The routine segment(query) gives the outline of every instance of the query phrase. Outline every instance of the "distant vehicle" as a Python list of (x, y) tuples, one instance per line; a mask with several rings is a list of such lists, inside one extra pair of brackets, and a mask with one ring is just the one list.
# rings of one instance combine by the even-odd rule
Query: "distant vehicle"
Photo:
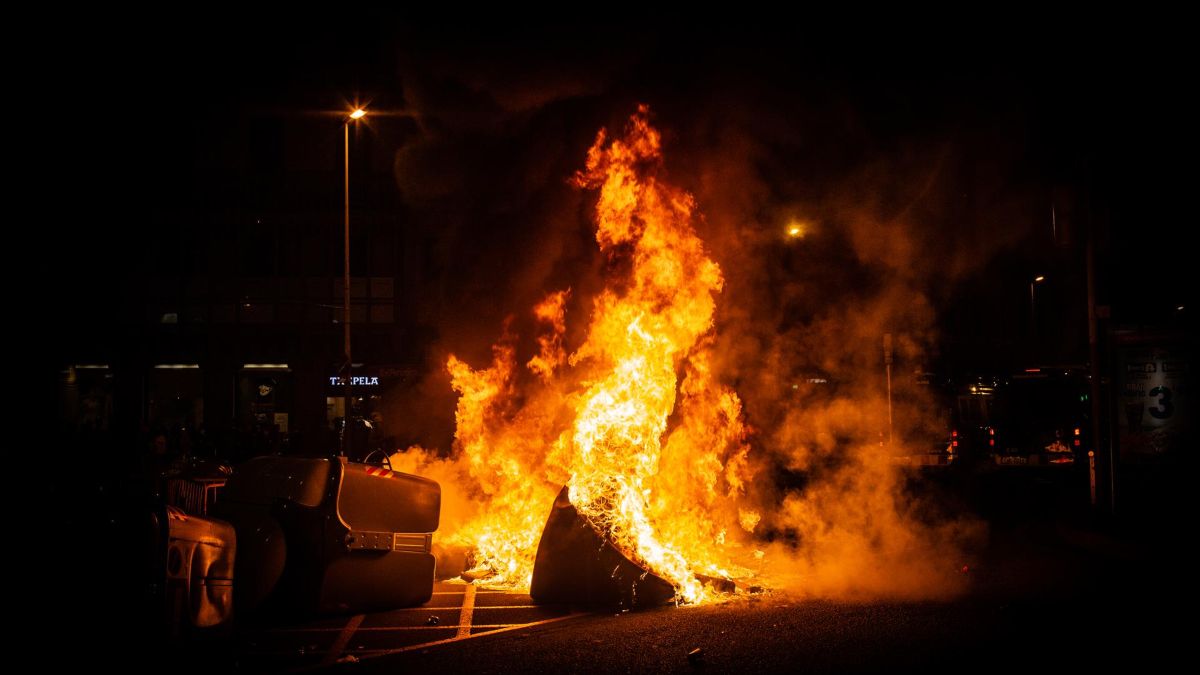
[(1089, 433), (1088, 383), (1084, 371), (1068, 368), (1030, 368), (1012, 376), (978, 375), (951, 380), (928, 375), (918, 382), (927, 387), (930, 400), (930, 420), (896, 447), (906, 455), (892, 458), (895, 463), (920, 466), (973, 465), (980, 463), (1003, 466), (1067, 466), (1086, 461)]
[(1014, 376), (997, 390), (990, 433), (989, 451), (999, 465), (1070, 465), (1084, 461), (1090, 435), (1089, 389), (1085, 373), (1070, 369), (1045, 369), (1032, 368)]

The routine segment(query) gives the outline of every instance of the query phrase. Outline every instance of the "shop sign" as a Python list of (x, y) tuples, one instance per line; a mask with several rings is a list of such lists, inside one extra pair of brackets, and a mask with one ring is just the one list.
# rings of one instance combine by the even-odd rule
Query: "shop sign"
[[(380, 386), (379, 376), (352, 376), (350, 379), (351, 386)], [(329, 376), (329, 384), (333, 386), (345, 386), (345, 378), (334, 376)]]

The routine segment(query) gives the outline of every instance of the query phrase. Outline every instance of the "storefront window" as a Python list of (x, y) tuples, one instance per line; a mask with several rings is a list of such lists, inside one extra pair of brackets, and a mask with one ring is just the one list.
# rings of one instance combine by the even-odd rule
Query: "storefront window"
[(197, 364), (162, 364), (154, 367), (150, 372), (147, 389), (147, 421), (152, 430), (175, 432), (180, 429), (196, 430), (202, 425), (204, 413), (203, 372)]
[(84, 436), (106, 433), (111, 425), (113, 373), (107, 365), (73, 365), (61, 372), (59, 384), (60, 417), (60, 426), (63, 431)]
[(248, 366), (243, 368), (238, 377), (238, 416), (246, 428), (272, 430), (284, 434), (290, 431), (293, 383), (292, 374), (285, 364), (275, 367), (264, 367)]

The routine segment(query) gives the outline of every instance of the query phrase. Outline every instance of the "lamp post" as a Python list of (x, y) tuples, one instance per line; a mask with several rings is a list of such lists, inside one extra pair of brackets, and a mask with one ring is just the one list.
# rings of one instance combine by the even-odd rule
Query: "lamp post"
[(344, 406), (343, 423), (340, 452), (342, 456), (347, 456), (351, 450), (350, 443), (350, 426), (352, 406), (352, 387), (351, 383), (352, 369), (351, 335), (350, 322), (351, 281), (350, 268), (350, 209), (349, 186), (349, 129), (352, 122), (356, 122), (365, 116), (365, 110), (358, 108), (351, 112), (343, 122), (344, 138), (344, 261), (343, 287), (343, 330), (345, 367), (344, 384)]
[(1038, 333), (1037, 329), (1036, 298), (1035, 289), (1036, 285), (1045, 281), (1045, 276), (1041, 275), (1038, 275), (1031, 280), (1029, 285), (1031, 302), (1031, 329), (1034, 337), (1036, 338)]
[(893, 413), (892, 390), (892, 379), (891, 375), (893, 362), (893, 337), (891, 333), (885, 333), (883, 343), (885, 361), (888, 404), (888, 445), (891, 446), (893, 442)]

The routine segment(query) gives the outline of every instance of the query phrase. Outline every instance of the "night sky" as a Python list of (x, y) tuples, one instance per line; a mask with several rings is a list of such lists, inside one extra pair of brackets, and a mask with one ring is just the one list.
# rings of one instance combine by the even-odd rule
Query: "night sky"
[[(718, 328), (754, 314), (757, 334), (730, 338), (748, 343), (818, 324), (832, 307), (867, 303), (895, 287), (922, 309), (913, 327), (923, 345), (965, 367), (992, 366), (985, 354), (1029, 334), (1028, 280), (1037, 273), (1051, 278), (1039, 291), (1060, 343), (1045, 345), (1044, 358), (1066, 362), (1084, 361), (1083, 245), (1086, 222), (1096, 227), (1101, 300), (1120, 324), (1188, 325), (1193, 294), (1185, 280), (1195, 256), (1179, 241), (1190, 220), (1189, 164), (1195, 144), (1182, 41), (1130, 19), (1095, 27), (1081, 18), (1010, 17), (982, 34), (976, 24), (937, 28), (866, 28), (825, 20), (758, 25), (720, 21), (701, 28), (669, 25), (448, 26), (359, 13), (355, 17), (285, 20), (275, 17), (158, 17), (152, 30), (112, 17), (71, 22), (46, 50), (41, 87), (50, 118), (37, 126), (47, 216), (38, 227), (73, 292), (43, 307), (52, 325), (72, 329), (81, 314), (103, 323), (128, 282), (150, 274), (165, 250), (204, 237), (198, 216), (249, 203), (253, 176), (232, 189), (215, 168), (238, 153), (273, 153), (334, 176), (340, 138), (338, 112), (352, 102), (370, 103), (372, 118), (372, 170), (392, 174), (397, 218), (435, 242), (420, 253), (446, 293), (436, 304), (418, 305), (418, 321), (432, 324), (444, 348), (482, 356), (506, 315), (523, 311), (547, 291), (571, 285), (580, 304), (598, 287), (601, 265), (591, 239), (588, 196), (567, 184), (599, 127), (619, 128), (638, 103), (647, 103), (666, 138), (666, 174), (695, 194), (704, 217), (697, 225), (730, 279)], [(256, 137), (254, 124), (274, 118), (313, 119), (312, 143)], [(781, 235), (793, 219), (807, 223), (812, 233), (798, 246)], [(1056, 247), (1050, 225), (1054, 206), (1074, 240)], [(332, 190), (312, 207), (336, 209), (341, 194)]]

